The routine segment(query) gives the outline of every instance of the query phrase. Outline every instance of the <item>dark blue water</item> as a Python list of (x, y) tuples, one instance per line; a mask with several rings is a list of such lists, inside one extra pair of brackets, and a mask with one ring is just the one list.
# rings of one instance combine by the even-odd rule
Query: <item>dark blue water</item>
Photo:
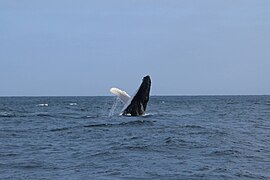
[(121, 107), (116, 108), (115, 113), (112, 117), (108, 116), (115, 100), (113, 97), (18, 97), (0, 98), (0, 179), (270, 179), (270, 96), (210, 96), (188, 97), (167, 97), (155, 96), (150, 98), (148, 106), (148, 115), (141, 117), (119, 117)]

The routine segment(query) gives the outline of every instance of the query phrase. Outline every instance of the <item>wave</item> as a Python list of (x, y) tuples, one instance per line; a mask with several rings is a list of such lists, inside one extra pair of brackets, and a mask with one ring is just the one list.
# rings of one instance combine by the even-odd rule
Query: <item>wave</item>
[(43, 167), (42, 163), (36, 162), (28, 162), (27, 164), (23, 163), (19, 163), (15, 165), (13, 165), (14, 168), (30, 170), (31, 169), (37, 169), (38, 167), (38, 169)]
[(12, 153), (6, 152), (8, 153), (0, 153), (0, 157), (14, 157), (18, 155), (17, 153)]
[(72, 127), (65, 127), (61, 128), (51, 129), (50, 131), (54, 132), (57, 131), (63, 131), (68, 130)]
[(94, 119), (100, 117), (97, 115), (88, 115), (84, 116), (81, 116), (80, 119)]
[(5, 111), (1, 112), (0, 113), (0, 117), (14, 117), (17, 116), (13, 113)]
[(134, 120), (136, 121), (131, 121), (125, 122), (118, 124), (121, 126), (126, 126), (133, 125), (131, 126), (136, 125), (153, 125), (153, 122), (152, 121), (144, 120)]
[(107, 127), (115, 125), (113, 124), (102, 123), (100, 124), (93, 124), (82, 126), (87, 128), (92, 127)]
[[(24, 117), (54, 117), (54, 115), (50, 114), (47, 112), (31, 112), (33, 113), (28, 113), (23, 116)], [(21, 117), (20, 115), (19, 117)]]
[(42, 104), (38, 104), (37, 106), (42, 107), (48, 107), (50, 105), (47, 103), (40, 103)]
[(93, 124), (82, 126), (87, 128), (92, 127), (90, 128), (95, 127), (110, 127), (114, 126), (112, 127), (127, 126), (132, 126), (137, 125), (135, 126), (140, 125), (140, 126), (143, 125), (153, 125), (153, 122), (151, 121), (141, 120), (137, 120), (135, 121), (131, 121), (119, 123), (107, 123)]
[(198, 125), (186, 125), (182, 127), (186, 128), (197, 129), (204, 129), (206, 128)]
[(77, 103), (69, 103), (70, 106), (77, 106)]
[(247, 179), (270, 179), (268, 178), (270, 177), (265, 174), (254, 173), (246, 170), (241, 170), (241, 171), (236, 173), (235, 175), (240, 178)]
[(210, 153), (209, 156), (237, 156), (241, 154), (240, 152), (236, 150), (229, 149), (227, 150), (216, 150)]
[(157, 114), (151, 113), (145, 113), (145, 114), (140, 117), (142, 117), (146, 118), (151, 117)]
[(35, 116), (42, 117), (52, 117), (54, 116), (46, 112), (38, 112), (40, 113), (36, 113), (32, 114)]

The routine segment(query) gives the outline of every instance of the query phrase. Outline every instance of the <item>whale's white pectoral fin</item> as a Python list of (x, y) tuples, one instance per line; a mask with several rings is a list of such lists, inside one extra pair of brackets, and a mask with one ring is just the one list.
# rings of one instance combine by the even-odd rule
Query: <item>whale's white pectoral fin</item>
[(124, 91), (121, 90), (117, 88), (112, 88), (111, 87), (110, 92), (120, 98), (121, 101), (125, 104), (127, 104), (129, 101), (131, 97)]

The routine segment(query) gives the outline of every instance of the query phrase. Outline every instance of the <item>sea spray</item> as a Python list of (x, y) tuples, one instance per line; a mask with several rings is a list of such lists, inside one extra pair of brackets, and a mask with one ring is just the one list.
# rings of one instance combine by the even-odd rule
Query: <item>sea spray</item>
[(110, 117), (114, 115), (114, 112), (117, 106), (120, 101), (120, 99), (121, 98), (117, 97), (113, 104), (111, 110), (110, 108), (109, 117)]

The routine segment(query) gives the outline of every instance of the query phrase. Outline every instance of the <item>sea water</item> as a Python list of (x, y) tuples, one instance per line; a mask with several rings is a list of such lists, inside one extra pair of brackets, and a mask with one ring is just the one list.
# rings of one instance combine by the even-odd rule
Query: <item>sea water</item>
[(119, 116), (122, 107), (119, 102), (118, 107), (113, 107), (116, 101), (114, 97), (0, 97), (0, 179), (270, 179), (270, 96), (151, 96), (147, 109), (147, 115), (138, 117), (131, 117)]

